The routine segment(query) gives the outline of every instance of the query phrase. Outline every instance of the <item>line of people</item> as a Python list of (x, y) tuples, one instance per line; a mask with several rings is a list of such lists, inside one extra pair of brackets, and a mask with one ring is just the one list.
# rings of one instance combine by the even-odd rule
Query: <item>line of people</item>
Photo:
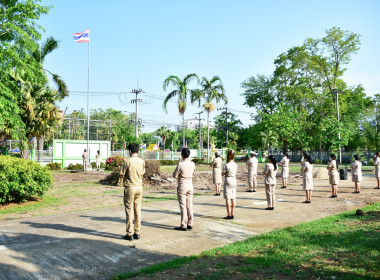
[[(123, 237), (127, 240), (140, 239), (141, 217), (141, 205), (143, 193), (142, 179), (145, 172), (145, 161), (138, 156), (139, 145), (135, 143), (128, 144), (130, 157), (125, 159), (119, 173), (119, 177), (123, 181), (124, 189), (124, 201), (126, 217), (126, 235)], [(174, 227), (175, 230), (184, 231), (193, 230), (193, 210), (192, 206), (193, 190), (193, 186), (192, 179), (195, 172), (195, 165), (190, 159), (190, 150), (184, 147), (181, 152), (181, 159), (178, 163), (172, 177), (178, 178), (177, 192), (177, 196), (181, 213), (181, 221), (179, 227)], [(233, 150), (229, 150), (227, 154), (226, 164), (222, 165), (222, 159), (220, 153), (216, 151), (215, 156), (211, 164), (213, 172), (213, 182), (216, 188), (216, 196), (220, 196), (221, 188), (223, 182), (223, 195), (226, 202), (227, 216), (223, 219), (234, 219), (236, 203), (236, 195), (237, 183), (236, 176), (238, 167), (234, 160), (235, 155)], [(278, 169), (277, 161), (273, 155), (268, 155), (268, 161), (263, 172), (267, 202), (268, 206), (264, 210), (274, 210), (275, 202), (276, 177)], [(303, 189), (306, 193), (306, 200), (302, 203), (311, 203), (311, 198), (313, 187), (313, 161), (310, 155), (304, 153), (301, 163), (301, 171), (303, 174)], [(257, 170), (258, 164), (257, 153), (251, 151), (250, 158), (247, 162), (248, 170), (248, 183), (249, 187), (248, 192), (257, 192)], [(339, 183), (339, 179), (338, 166), (335, 155), (332, 154), (327, 167), (329, 171), (329, 182), (332, 187), (332, 193), (331, 198), (337, 198), (337, 187)], [(361, 164), (359, 156), (355, 154), (354, 159), (351, 165), (352, 173), (352, 180), (355, 184), (355, 193), (360, 193), (360, 182), (362, 181)], [(281, 188), (286, 188), (289, 175), (289, 157), (285, 152), (282, 159), (279, 163), (282, 167), (281, 173), (283, 186)], [(377, 189), (380, 189), (380, 154), (376, 152), (375, 167), (375, 174), (378, 184)]]

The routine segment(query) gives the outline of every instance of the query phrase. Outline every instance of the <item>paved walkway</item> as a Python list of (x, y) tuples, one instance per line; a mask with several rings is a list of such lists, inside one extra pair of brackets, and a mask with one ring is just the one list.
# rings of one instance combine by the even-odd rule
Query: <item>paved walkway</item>
[(297, 189), (277, 189), (278, 199), (275, 211), (266, 211), (265, 193), (262, 188), (256, 193), (245, 193), (243, 186), (238, 193), (238, 205), (234, 221), (220, 219), (226, 215), (224, 198), (207, 195), (194, 197), (195, 222), (193, 231), (176, 232), (173, 227), (179, 225), (179, 211), (178, 202), (174, 200), (145, 203), (143, 207), (143, 226), (140, 240), (129, 242), (121, 238), (125, 233), (125, 216), (123, 207), (105, 208), (51, 216), (46, 216), (0, 222), (0, 279), (108, 279), (116, 273), (127, 272), (180, 256), (186, 256), (199, 253), (207, 249), (222, 245), (279, 228), (319, 218), (363, 205), (370, 201), (379, 201), (380, 193), (372, 189), (373, 182), (367, 188), (364, 186), (362, 193), (358, 195), (351, 194), (352, 187), (341, 187), (338, 200), (328, 199), (330, 188), (326, 186), (316, 186), (312, 204), (302, 204), (304, 192)]

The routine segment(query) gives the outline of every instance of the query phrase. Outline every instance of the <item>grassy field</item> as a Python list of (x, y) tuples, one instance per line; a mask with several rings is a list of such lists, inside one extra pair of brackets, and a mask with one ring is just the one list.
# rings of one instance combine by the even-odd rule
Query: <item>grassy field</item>
[(379, 279), (380, 273), (380, 203), (363, 207), (366, 214), (358, 217), (353, 210), (337, 215), (275, 231), (211, 250), (206, 251), (197, 256), (179, 258), (134, 272), (115, 276), (113, 280), (128, 279), (228, 279)]

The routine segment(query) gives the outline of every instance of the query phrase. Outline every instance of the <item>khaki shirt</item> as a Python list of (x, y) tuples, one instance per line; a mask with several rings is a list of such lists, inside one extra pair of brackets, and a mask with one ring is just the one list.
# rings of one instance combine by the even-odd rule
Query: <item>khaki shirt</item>
[(265, 176), (265, 184), (270, 185), (276, 185), (276, 176), (277, 170), (274, 170), (274, 165), (271, 163), (267, 163), (265, 166), (264, 172), (263, 173)]
[(86, 152), (85, 151), (82, 155), (83, 160), (87, 160), (88, 158), (88, 153)]
[(339, 175), (338, 171), (337, 166), (336, 160), (331, 160), (328, 165), (327, 169), (329, 170), (328, 175), (330, 176)]
[(218, 168), (221, 169), (222, 167), (222, 160), (219, 156), (218, 158), (214, 158), (210, 165), (210, 166), (214, 168)]
[(137, 154), (135, 154), (128, 158), (124, 159), (123, 165), (121, 166), (119, 174), (124, 176), (124, 186), (127, 187), (142, 186), (142, 179), (145, 172), (145, 161), (140, 158)]
[(195, 171), (195, 164), (188, 158), (186, 158), (186, 159), (182, 161), (182, 160), (178, 162), (177, 166), (174, 172), (173, 171), (173, 176), (174, 178), (178, 178), (178, 184), (191, 183), (192, 183), (192, 178)]
[(248, 171), (251, 175), (255, 175), (257, 174), (258, 160), (256, 157), (253, 157), (247, 160), (246, 164), (248, 167)]
[(362, 163), (360, 161), (354, 160), (356, 161), (352, 162), (351, 166), (352, 172), (351, 170), (353, 176), (354, 175), (362, 177), (360, 176), (362, 176), (362, 172), (361, 167), (362, 169)]

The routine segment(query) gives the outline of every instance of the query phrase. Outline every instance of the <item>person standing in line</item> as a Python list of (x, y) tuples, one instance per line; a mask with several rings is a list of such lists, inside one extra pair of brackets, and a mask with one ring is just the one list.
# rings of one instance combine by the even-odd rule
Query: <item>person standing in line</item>
[(362, 180), (362, 172), (361, 167), (362, 169), (362, 164), (358, 155), (359, 154), (355, 154), (354, 156), (354, 160), (351, 164), (351, 168), (352, 182), (356, 183), (355, 184), (355, 189), (354, 193), (360, 193), (360, 183)]
[(195, 164), (189, 158), (190, 154), (190, 150), (187, 148), (183, 148), (181, 152), (181, 157), (183, 159), (179, 161), (175, 170), (173, 174), (173, 178), (178, 178), (177, 196), (180, 208), (181, 214), (181, 222), (180, 227), (176, 227), (173, 229), (184, 231), (193, 229), (193, 208), (192, 204), (193, 192), (193, 186), (192, 179), (195, 172)]
[[(142, 182), (143, 176), (145, 172), (145, 161), (140, 158), (138, 154), (139, 146), (137, 143), (130, 143), (128, 147), (130, 157), (124, 159), (123, 163), (120, 169), (119, 176), (120, 179), (123, 180), (124, 186), (124, 202), (126, 217), (126, 234), (124, 237), (124, 239), (132, 241), (134, 239), (140, 239), (141, 217), (141, 205), (143, 194), (143, 189)], [(134, 219), (134, 227), (132, 222)]]
[(98, 172), (100, 169), (100, 163), (101, 155), (100, 157), (100, 152), (98, 149), (96, 156), (96, 167)]
[(280, 164), (282, 167), (281, 171), (282, 183), (282, 188), (286, 188), (289, 176), (289, 158), (288, 154), (284, 151), (283, 153), (283, 157), (280, 162)]
[(234, 219), (234, 213), (236, 205), (236, 190), (237, 184), (236, 177), (237, 169), (238, 169), (237, 165), (234, 161), (234, 152), (233, 150), (229, 150), (227, 154), (227, 161), (223, 168), (222, 176), (225, 176), (224, 181), (224, 197), (226, 200), (227, 216), (223, 218), (226, 219)]
[(332, 187), (332, 195), (329, 197), (332, 198), (337, 198), (337, 192), (339, 181), (338, 165), (336, 161), (336, 157), (335, 154), (331, 154), (330, 157), (330, 161), (327, 168), (329, 171), (328, 176), (329, 174), (329, 182)]
[(268, 163), (265, 166), (265, 168), (263, 172), (263, 175), (265, 175), (265, 185), (266, 195), (268, 206), (265, 210), (274, 210), (275, 202), (275, 191), (276, 183), (277, 165), (275, 157), (273, 155), (269, 155), (268, 159)]
[(304, 173), (303, 178), (303, 190), (307, 191), (306, 192), (306, 201), (302, 202), (305, 203), (311, 203), (311, 198), (313, 187), (313, 173), (312, 175), (313, 167), (313, 162), (310, 155), (306, 155), (304, 158), (304, 164), (302, 165), (301, 172), (303, 172)]
[(377, 180), (377, 187), (374, 188), (376, 189), (380, 189), (380, 153), (378, 152), (376, 152), (375, 157), (374, 163), (375, 169), (375, 176)]
[(214, 195), (215, 196), (220, 196), (220, 190), (222, 182), (222, 160), (220, 156), (220, 152), (216, 151), (215, 154), (215, 156), (213, 160), (210, 165), (213, 169), (213, 184), (215, 184), (216, 192)]
[(83, 164), (83, 171), (86, 172), (87, 170), (88, 158), (88, 154), (86, 149), (84, 149), (84, 153), (82, 154)]
[(249, 190), (248, 188), (247, 192), (256, 192), (257, 190), (257, 174), (258, 160), (256, 157), (256, 152), (252, 151), (250, 151), (250, 158), (246, 163), (246, 164), (248, 167), (248, 182)]

